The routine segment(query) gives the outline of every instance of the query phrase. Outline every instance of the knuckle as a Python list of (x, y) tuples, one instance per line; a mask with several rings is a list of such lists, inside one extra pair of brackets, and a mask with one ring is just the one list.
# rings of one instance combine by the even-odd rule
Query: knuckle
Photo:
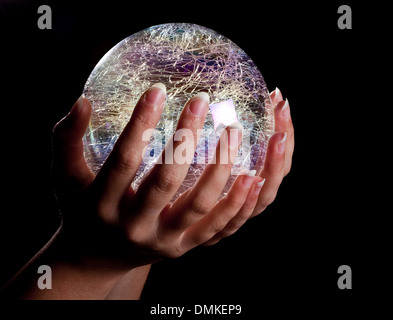
[(148, 235), (145, 231), (140, 228), (135, 227), (131, 227), (127, 229), (127, 240), (131, 243), (157, 257), (166, 258), (178, 258), (186, 252), (183, 247), (179, 241), (164, 241), (162, 238), (161, 240), (156, 236)]
[(277, 194), (274, 194), (270, 195), (263, 199), (261, 203), (262, 207), (264, 208), (270, 205), (274, 202), (276, 195)]
[(235, 221), (231, 220), (220, 233), (219, 233), (222, 238), (228, 237), (232, 235), (237, 232), (237, 231), (244, 223), (245, 222)]
[(246, 219), (247, 218), (241, 218), (237, 219), (232, 219), (227, 225), (227, 226), (224, 231), (225, 231), (227, 236), (228, 236), (234, 233), (245, 223)]
[(241, 213), (238, 214), (239, 219), (243, 219), (245, 221), (247, 220), (249, 216), (254, 210), (256, 205), (255, 203), (251, 203), (247, 201), (246, 201), (243, 206), (241, 210)]
[(139, 112), (134, 115), (134, 116), (135, 123), (142, 126), (143, 127), (149, 127), (147, 128), (155, 127), (156, 123), (156, 121), (151, 112)]
[(162, 172), (158, 175), (158, 179), (156, 181), (155, 187), (160, 193), (165, 194), (173, 191), (178, 188), (182, 181), (174, 172), (169, 173), (167, 172)]
[(291, 165), (289, 165), (285, 167), (284, 172), (284, 177), (288, 175), (291, 170)]
[(95, 211), (98, 217), (105, 225), (112, 226), (116, 226), (117, 224), (118, 211), (110, 205), (108, 205), (98, 204)]
[(245, 199), (244, 197), (240, 197), (237, 193), (237, 195), (233, 195), (227, 198), (227, 201), (228, 207), (232, 208), (237, 209), (241, 208), (244, 204), (245, 203)]
[(228, 229), (223, 230), (220, 234), (221, 237), (224, 238), (228, 237), (234, 234), (238, 229)]
[(288, 131), (289, 133), (289, 138), (293, 140), (294, 140), (295, 131), (294, 128), (292, 120), (290, 123), (290, 127)]
[(140, 229), (140, 228), (131, 227), (127, 229), (127, 240), (131, 243), (141, 248), (148, 249), (148, 251), (156, 253), (156, 254), (161, 252), (162, 248), (161, 243), (153, 239)]
[(163, 257), (174, 259), (179, 257), (185, 253), (181, 244), (180, 241), (171, 242), (173, 241), (169, 242), (165, 245), (161, 246), (158, 247), (157, 250)]
[(107, 219), (107, 215), (108, 209), (101, 205), (97, 205), (96, 210), (95, 210), (97, 214), (98, 217), (105, 222), (108, 222), (106, 221)]
[(209, 212), (210, 210), (210, 206), (206, 201), (199, 199), (197, 200), (192, 201), (191, 206), (190, 208), (192, 212), (198, 216), (203, 216)]
[(184, 254), (183, 250), (180, 250), (182, 249), (178, 246), (176, 246), (170, 250), (167, 251), (166, 254), (167, 257), (173, 259), (177, 258)]
[(137, 162), (135, 158), (135, 154), (130, 152), (118, 151), (119, 152), (114, 152), (113, 157), (114, 164), (116, 169), (120, 172), (124, 172), (126, 173), (131, 172), (136, 169), (136, 164)]
[(212, 246), (218, 243), (221, 239), (222, 238), (214, 239), (216, 238), (212, 238), (212, 239), (202, 244), (202, 246), (208, 247), (206, 246)]
[(212, 222), (211, 227), (212, 233), (216, 234), (222, 231), (225, 227), (227, 223), (227, 222), (222, 219), (217, 219)]
[(140, 239), (139, 234), (132, 229), (128, 229), (130, 230), (127, 230), (127, 240), (132, 243), (135, 244), (136, 244), (140, 242)]
[(159, 241), (153, 240), (155, 241), (143, 241), (139, 240), (142, 246), (150, 248), (148, 249), (152, 251), (155, 253), (160, 256), (166, 256), (162, 254), (162, 250), (163, 252), (162, 245)]
[(188, 249), (186, 250), (189, 250), (203, 243), (204, 243), (210, 239), (210, 237), (207, 238), (206, 235), (201, 232), (196, 232), (198, 233), (193, 233), (192, 235), (188, 235), (183, 241), (186, 245), (184, 247)]

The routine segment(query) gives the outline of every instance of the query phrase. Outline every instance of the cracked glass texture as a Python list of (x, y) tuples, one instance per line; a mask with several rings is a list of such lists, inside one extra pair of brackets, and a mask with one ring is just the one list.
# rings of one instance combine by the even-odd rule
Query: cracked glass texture
[(255, 170), (259, 172), (263, 168), (268, 140), (274, 131), (274, 117), (270, 97), (263, 78), (257, 67), (245, 52), (229, 39), (210, 29), (195, 24), (171, 23), (151, 27), (134, 34), (117, 44), (99, 61), (86, 82), (83, 93), (92, 105), (92, 113), (88, 129), (84, 137), (84, 154), (88, 165), (94, 173), (98, 172), (113, 148), (116, 141), (129, 119), (138, 100), (145, 90), (154, 84), (160, 82), (166, 86), (167, 95), (162, 116), (150, 141), (142, 162), (131, 185), (135, 190), (144, 177), (154, 165), (165, 144), (174, 132), (178, 118), (186, 102), (197, 93), (203, 91), (210, 95), (210, 109), (207, 115), (202, 134), (197, 146), (193, 161), (189, 168), (186, 178), (174, 197), (172, 202), (183, 192), (194, 185), (206, 165), (212, 158), (218, 138), (224, 127), (235, 121), (239, 121), (244, 126), (242, 144), (228, 180), (221, 196), (226, 194), (237, 175), (245, 170)]

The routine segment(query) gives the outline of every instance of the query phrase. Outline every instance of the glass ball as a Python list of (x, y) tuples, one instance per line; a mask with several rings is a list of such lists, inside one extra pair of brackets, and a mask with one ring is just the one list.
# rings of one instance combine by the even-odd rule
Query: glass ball
[(160, 82), (166, 86), (167, 94), (162, 116), (151, 139), (136, 176), (131, 185), (136, 190), (141, 181), (157, 161), (166, 143), (175, 131), (177, 120), (186, 102), (198, 92), (207, 92), (210, 97), (210, 106), (205, 122), (204, 127), (186, 177), (172, 201), (194, 184), (206, 166), (211, 160), (221, 132), (227, 126), (237, 121), (244, 125), (242, 142), (230, 176), (221, 196), (225, 195), (238, 174), (250, 170), (260, 171), (264, 163), (268, 140), (274, 131), (274, 121), (273, 108), (265, 82), (257, 67), (246, 53), (229, 39), (210, 29), (195, 24), (171, 23), (154, 26), (134, 34), (117, 44), (99, 61), (86, 82), (83, 93), (92, 105), (92, 113), (88, 129), (84, 137), (84, 154), (88, 165), (94, 173), (98, 172), (113, 148), (117, 139), (130, 118), (138, 100), (145, 90), (154, 84)]

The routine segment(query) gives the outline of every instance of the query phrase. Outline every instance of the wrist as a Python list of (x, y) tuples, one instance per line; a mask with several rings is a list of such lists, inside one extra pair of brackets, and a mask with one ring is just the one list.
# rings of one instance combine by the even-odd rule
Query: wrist
[(98, 256), (93, 253), (82, 250), (83, 245), (76, 249), (74, 242), (67, 242), (67, 238), (63, 234), (48, 252), (48, 265), (53, 265), (53, 284), (61, 283), (61, 287), (51, 293), (55, 296), (61, 296), (61, 299), (102, 299), (113, 300), (117, 299), (124, 300), (132, 300), (139, 299), (151, 267), (150, 264), (134, 267), (130, 267), (129, 263), (122, 262), (120, 257), (113, 257), (110, 259), (105, 256)]
[[(150, 265), (136, 268), (129, 267), (128, 265), (108, 260), (85, 251), (85, 244), (76, 249), (77, 241), (68, 241), (69, 237), (62, 230), (49, 245), (44, 247), (26, 266), (23, 271), (12, 282), (9, 289), (4, 294), (12, 299), (59, 299), (63, 300), (68, 299), (92, 299), (96, 300), (103, 299), (138, 299), (141, 293), (150, 269)], [(50, 275), (46, 274), (46, 280), (51, 282), (50, 288), (41, 289), (38, 285), (39, 280), (44, 275), (38, 273), (38, 268), (43, 265), (50, 266)]]

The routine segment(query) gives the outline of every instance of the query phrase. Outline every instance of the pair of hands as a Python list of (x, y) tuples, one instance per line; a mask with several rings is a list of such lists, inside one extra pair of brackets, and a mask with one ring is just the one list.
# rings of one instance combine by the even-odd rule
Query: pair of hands
[[(56, 125), (53, 132), (53, 161), (52, 168), (57, 196), (64, 215), (62, 242), (72, 258), (81, 259), (99, 269), (125, 270), (152, 263), (167, 257), (177, 257), (199, 245), (212, 245), (237, 231), (249, 218), (257, 215), (273, 202), (283, 178), (290, 170), (294, 145), (294, 134), (288, 101), (283, 99), (281, 92), (277, 89), (270, 94), (275, 110), (275, 134), (270, 138), (264, 167), (259, 177), (253, 172), (238, 176), (227, 195), (217, 202), (231, 171), (232, 162), (224, 164), (209, 164), (193, 187), (183, 194), (171, 205), (168, 204), (186, 176), (189, 164), (158, 164), (152, 169), (135, 192), (130, 185), (142, 160), (143, 151), (149, 141), (142, 140), (142, 134), (149, 129), (154, 129), (160, 118), (165, 100), (165, 86), (157, 83), (147, 90), (139, 100), (129, 121), (104, 165), (95, 177), (84, 160), (82, 138), (87, 128), (91, 112), (91, 104), (82, 96), (72, 108), (69, 114)], [(199, 93), (187, 102), (178, 121), (177, 130), (184, 129), (193, 134), (194, 150), (196, 146), (197, 129), (202, 129), (208, 109), (209, 99), (207, 93)], [(238, 125), (225, 129), (221, 141), (242, 141), (233, 135), (242, 135)], [(229, 160), (238, 150), (238, 145), (227, 149)], [(216, 153), (221, 153), (218, 145)]]

